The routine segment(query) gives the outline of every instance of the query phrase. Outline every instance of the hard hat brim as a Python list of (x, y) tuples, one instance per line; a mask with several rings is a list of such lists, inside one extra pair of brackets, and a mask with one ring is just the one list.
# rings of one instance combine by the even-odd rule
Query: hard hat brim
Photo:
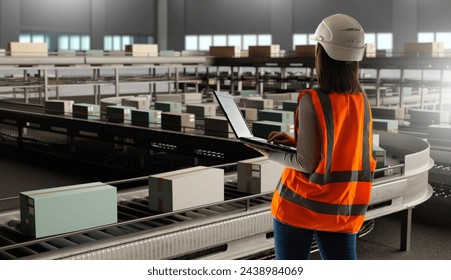
[(340, 61), (361, 61), (363, 58), (366, 46), (366, 45), (363, 46), (359, 48), (350, 48), (342, 47), (330, 44), (326, 42), (318, 41), (311, 38), (312, 39), (322, 45), (326, 52), (332, 59)]

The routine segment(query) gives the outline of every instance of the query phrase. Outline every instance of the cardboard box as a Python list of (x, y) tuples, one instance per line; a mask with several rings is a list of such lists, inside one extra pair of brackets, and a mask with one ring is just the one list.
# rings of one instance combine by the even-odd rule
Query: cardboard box
[(258, 97), (262, 98), (261, 97), (257, 90), (240, 90), (242, 91), (238, 91), (235, 93), (241, 97), (247, 98), (248, 97)]
[(186, 105), (191, 104), (198, 104), (202, 103), (202, 94), (200, 93), (183, 93), (182, 95), (181, 93), (182, 100), (182, 104)]
[(257, 121), (258, 119), (258, 109), (254, 108), (240, 108), (240, 110), (243, 116), (246, 120), (251, 122), (253, 121)]
[(91, 49), (89, 50), (87, 50), (84, 52), (85, 56), (92, 57), (103, 57), (105, 53), (103, 50), (97, 49), (99, 50)]
[(37, 43), (17, 42), (9, 42), (6, 49), (7, 53), (11, 56), (48, 56), (48, 50), (47, 43)]
[(158, 45), (156, 44), (130, 44), (125, 46), (125, 52), (129, 55), (139, 57), (154, 57), (158, 56)]
[(216, 113), (217, 105), (213, 104), (195, 104), (197, 105), (191, 104), (193, 105), (187, 105), (186, 108), (186, 112), (189, 113), (195, 114), (196, 118), (200, 118), (202, 119), (208, 117), (212, 117), (216, 116)]
[(298, 102), (293, 100), (294, 101), (283, 101), (282, 104), (282, 110), (287, 111), (291, 111), (295, 113), (298, 107)]
[(131, 112), (131, 121), (132, 125), (144, 127), (159, 127), (161, 124), (161, 119), (162, 111), (158, 110), (153, 110), (149, 109), (145, 110), (141, 109), (132, 109)]
[(121, 105), (123, 97), (108, 97), (100, 100), (101, 117), (106, 115), (106, 111), (108, 106)]
[(205, 125), (205, 135), (226, 138), (234, 138), (235, 136), (231, 127), (226, 117), (206, 117), (204, 121)]
[(26, 233), (36, 238), (65, 233), (115, 223), (117, 222), (117, 192), (115, 187), (99, 182), (52, 188), (22, 192), (20, 194), (20, 204), (21, 230)]
[(237, 190), (242, 192), (254, 194), (259, 194), (267, 192), (272, 191), (276, 188), (279, 181), (282, 173), (285, 167), (277, 162), (271, 161), (264, 157), (260, 157), (241, 161), (238, 161), (237, 168)]
[(295, 57), (315, 57), (315, 49), (316, 45), (296, 45), (295, 48)]
[(171, 57), (180, 56), (180, 53), (175, 51), (176, 50), (160, 50), (159, 53), (160, 56), (163, 57)]
[(216, 168), (212, 168), (203, 166), (188, 168), (149, 176), (149, 209), (153, 211), (166, 212), (171, 212), (218, 202), (224, 201), (224, 170)]
[(182, 111), (182, 106), (181, 102), (163, 101), (156, 101), (154, 107), (155, 110), (159, 110), (163, 112), (176, 112), (181, 113)]
[(280, 105), (282, 105), (284, 101), (297, 101), (297, 99), (299, 95), (299, 93), (295, 92), (291, 93), (264, 93), (264, 98), (273, 100), (275, 104)]
[(195, 126), (195, 115), (193, 114), (188, 113), (168, 112), (163, 112), (162, 114), (161, 127), (162, 129), (181, 132), (190, 132), (194, 130)]
[(371, 108), (372, 112), (372, 115), (373, 119), (385, 119), (403, 121), (405, 118), (405, 109), (403, 108), (380, 107), (379, 107), (373, 107)]
[(250, 108), (263, 109), (270, 109), (274, 108), (274, 100), (268, 99), (261, 99), (245, 98), (241, 98), (239, 102), (239, 106), (242, 107)]
[(368, 43), (370, 44), (366, 44), (365, 53), (365, 57), (372, 58), (376, 57), (376, 45), (373, 43)]
[(132, 98), (128, 98), (122, 99), (121, 104), (122, 106), (133, 107), (137, 109), (149, 109), (151, 104), (149, 98), (145, 97), (130, 97)]
[(444, 57), (444, 44), (441, 42), (432, 42), (430, 43), (405, 43), (404, 48), (404, 55), (406, 56), (421, 57)]
[(252, 134), (257, 137), (265, 138), (266, 139), (271, 131), (278, 131), (285, 132), (291, 135), (292, 137), (294, 134), (294, 125), (292, 122), (291, 124), (278, 122), (268, 121), (257, 121), (252, 123)]
[(272, 44), (274, 45), (262, 46), (249, 46), (248, 53), (248, 57), (263, 58), (279, 57), (280, 55), (280, 46), (276, 44)]
[(240, 57), (240, 47), (238, 46), (210, 46), (209, 53), (210, 56), (221, 57)]
[(182, 94), (175, 94), (177, 93), (170, 94), (166, 94), (159, 93), (155, 94), (155, 100), (156, 102), (165, 101), (175, 102), (179, 102), (181, 103), (183, 101)]
[(413, 109), (409, 109), (408, 111), (410, 115), (410, 121), (411, 125), (415, 125), (424, 126), (433, 125), (433, 124), (437, 125), (445, 123), (448, 124), (450, 120), (449, 113), (450, 112), (444, 111), (435, 110)]
[(72, 114), (74, 118), (97, 120), (101, 119), (100, 118), (100, 105), (91, 104), (85, 103), (77, 103), (72, 105)]
[(125, 106), (115, 105), (111, 105), (106, 107), (106, 117), (108, 122), (117, 123), (123, 123), (131, 120), (131, 110), (136, 108)]
[(374, 130), (378, 130), (396, 133), (398, 132), (398, 121), (396, 120), (381, 119), (377, 119), (373, 118), (373, 128)]
[(46, 101), (45, 102), (45, 113), (48, 114), (71, 114), (72, 112), (72, 107), (75, 101), (71, 100), (48, 100)]
[(263, 109), (258, 112), (258, 120), (261, 121), (265, 120), (279, 122), (291, 124), (293, 124), (294, 120), (294, 113), (290, 111), (277, 110), (267, 109)]

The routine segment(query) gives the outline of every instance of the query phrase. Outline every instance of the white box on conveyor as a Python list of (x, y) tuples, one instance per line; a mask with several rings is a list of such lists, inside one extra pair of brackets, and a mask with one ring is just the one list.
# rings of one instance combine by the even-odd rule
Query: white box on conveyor
[(143, 96), (141, 97), (134, 97), (126, 98), (121, 100), (121, 104), (122, 106), (126, 106), (133, 107), (137, 109), (144, 109), (142, 110), (149, 109), (151, 104), (151, 103), (148, 97)]
[(218, 202), (224, 201), (224, 170), (215, 168), (200, 166), (173, 171), (149, 176), (149, 209), (154, 211), (165, 212), (170, 212)]
[(238, 176), (237, 181), (237, 189), (242, 192), (254, 194), (258, 194), (266, 192), (273, 191), (276, 187), (280, 179), (282, 173), (284, 169), (284, 166), (276, 162), (268, 160), (266, 157), (260, 157), (241, 161), (238, 162), (237, 169)]

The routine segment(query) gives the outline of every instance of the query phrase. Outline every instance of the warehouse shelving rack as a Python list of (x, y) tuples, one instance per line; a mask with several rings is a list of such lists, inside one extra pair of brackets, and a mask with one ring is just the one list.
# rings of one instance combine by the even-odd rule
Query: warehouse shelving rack
[[(447, 91), (451, 86), (451, 57), (429, 57), (397, 56), (395, 57), (365, 57), (360, 64), (361, 72), (361, 81), (364, 86), (368, 86), (374, 89), (370, 97), (374, 99), (373, 106), (383, 106), (412, 107), (445, 110), (451, 108), (451, 92)], [(252, 84), (258, 92), (263, 93), (265, 84), (269, 89), (268, 82), (275, 81), (279, 86), (277, 90), (289, 90), (288, 85), (298, 85), (291, 88), (294, 92), (300, 88), (308, 88), (313, 86), (315, 81), (314, 70), (315, 61), (313, 57), (282, 57), (278, 58), (212, 58), (209, 64), (218, 67), (229, 67), (230, 91), (242, 90), (244, 81), (252, 80)], [(216, 88), (221, 87), (220, 78), (225, 79), (219, 75), (213, 75), (214, 71), (209, 71), (208, 79), (217, 79)], [(383, 78), (384, 71), (399, 71), (399, 77)], [(437, 70), (437, 77), (429, 81), (425, 76), (425, 71)], [(420, 71), (418, 79), (409, 79), (407, 73), (412, 70)], [(419, 88), (417, 94), (413, 97), (406, 94), (406, 88)], [(399, 88), (398, 92), (390, 92), (390, 96), (385, 96), (382, 89), (387, 88)], [(290, 75), (290, 69), (300, 69), (304, 70), (304, 75)], [(243, 68), (254, 68), (253, 76), (243, 74)], [(266, 68), (273, 68), (278, 74), (263, 74)], [(428, 94), (425, 89), (432, 88), (436, 94)], [(391, 103), (383, 102), (385, 97)], [(368, 77), (368, 72), (376, 72)]]
[(158, 84), (167, 85), (168, 92), (184, 88), (190, 83), (197, 89), (199, 84), (204, 83), (198, 73), (198, 67), (204, 67), (207, 58), (198, 56), (188, 57), (140, 57), (118, 56), (75, 56), (71, 57), (61, 56), (35, 57), (17, 57), (5, 56), (0, 58), (0, 73), (2, 77), (0, 83), (0, 99), (12, 98), (23, 95), (23, 102), (28, 103), (31, 96), (35, 96), (41, 101), (53, 98), (68, 98), (59, 93), (60, 89), (71, 87), (73, 88), (92, 87), (96, 104), (100, 103), (102, 86), (110, 86), (114, 88), (113, 95), (117, 96), (121, 95), (120, 86), (137, 84), (142, 85), (148, 85), (148, 93), (151, 94), (157, 91), (156, 87)]

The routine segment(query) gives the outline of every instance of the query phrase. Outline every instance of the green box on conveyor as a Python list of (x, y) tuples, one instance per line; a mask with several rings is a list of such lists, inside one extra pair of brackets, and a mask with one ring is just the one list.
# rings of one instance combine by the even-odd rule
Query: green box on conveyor
[(20, 194), (21, 231), (36, 238), (71, 232), (114, 223), (117, 223), (117, 191), (115, 187), (99, 182), (90, 183), (51, 188), (22, 192)]

